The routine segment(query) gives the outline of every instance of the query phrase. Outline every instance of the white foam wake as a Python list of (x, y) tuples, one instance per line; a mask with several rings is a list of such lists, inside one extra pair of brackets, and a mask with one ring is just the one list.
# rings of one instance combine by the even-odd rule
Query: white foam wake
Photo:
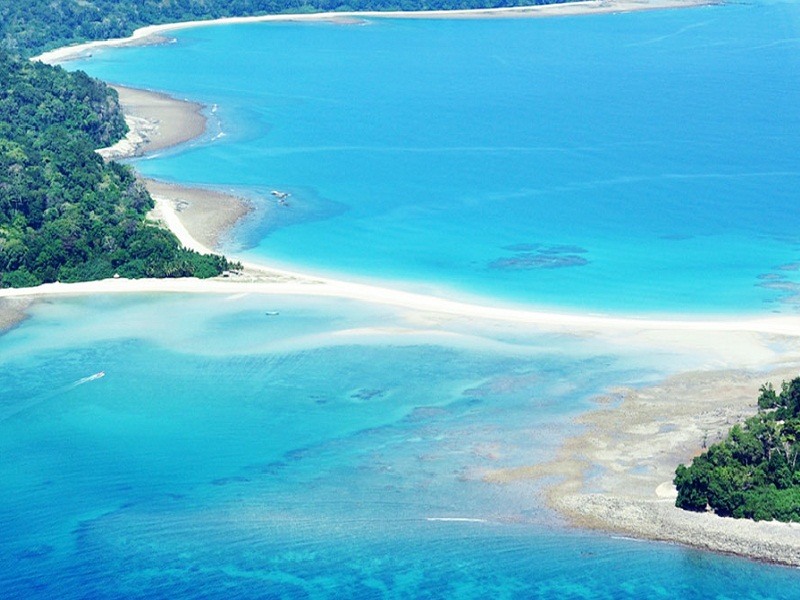
[(480, 523), (484, 523), (488, 520), (479, 518), (459, 517), (427, 517), (425, 521), (434, 522), (461, 522)]

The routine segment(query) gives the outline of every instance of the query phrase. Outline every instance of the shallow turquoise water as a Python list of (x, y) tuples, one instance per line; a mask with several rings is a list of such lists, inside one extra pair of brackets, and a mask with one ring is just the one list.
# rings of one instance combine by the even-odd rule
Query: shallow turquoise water
[[(619, 385), (640, 385), (711, 359), (612, 347), (608, 340), (546, 335), (522, 328), (430, 319), (347, 301), (292, 298), (141, 296), (50, 301), (35, 306), (32, 318), (0, 339), (0, 598), (798, 598), (798, 572), (685, 549), (571, 531), (543, 507), (536, 484), (489, 485), (482, 480), (488, 470), (536, 463), (551, 457), (595, 396)], [(446, 294), (490, 296), (492, 301), (624, 312), (793, 312), (798, 244), (798, 6), (761, 3), (646, 14), (528, 21), (371, 21), (357, 26), (282, 24), (186, 30), (171, 45), (102, 52), (76, 65), (109, 80), (167, 91), (209, 104), (210, 135), (189, 147), (135, 163), (145, 175), (235, 190), (254, 199), (258, 214), (228, 241), (229, 249), (294, 267)], [(277, 207), (271, 189), (291, 190), (290, 207)]]
[[(373, 19), (357, 25), (283, 23), (202, 28), (177, 32), (175, 45), (98, 52), (91, 60), (73, 64), (108, 80), (163, 90), (217, 107), (209, 138), (190, 149), (136, 164), (143, 173), (154, 177), (232, 189), (257, 199), (258, 217), (239, 231), (227, 248), (289, 266), (354, 278), (393, 280), (399, 285), (444, 294), (476, 295), (535, 305), (618, 312), (735, 312), (794, 311), (799, 256), (797, 191), (800, 180), (800, 79), (797, 54), (800, 8), (796, 3), (756, 3), (634, 14), (534, 20), (413, 21)], [(279, 207), (268, 192), (274, 188), (293, 192), (289, 207)]]
[[(797, 572), (685, 549), (570, 531), (542, 507), (536, 486), (526, 483), (495, 486), (481, 480), (487, 469), (529, 464), (549, 457), (572, 427), (568, 419), (589, 407), (591, 398), (613, 384), (642, 382), (658, 376), (665, 362), (596, 352), (587, 340), (531, 334), (524, 343), (397, 334), (376, 338), (363, 330), (376, 325), (409, 328), (402, 316), (352, 303), (321, 303), (295, 298), (171, 297), (64, 299), (34, 307), (32, 318), (0, 338), (0, 522), (0, 595), (4, 598), (630, 598), (797, 598)], [(89, 381), (84, 378), (102, 370), (106, 376)]]

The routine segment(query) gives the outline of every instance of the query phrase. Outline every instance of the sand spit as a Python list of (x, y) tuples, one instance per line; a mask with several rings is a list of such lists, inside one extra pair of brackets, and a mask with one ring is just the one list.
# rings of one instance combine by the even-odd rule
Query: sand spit
[(657, 386), (637, 391), (622, 389), (601, 401), (601, 408), (579, 418), (586, 431), (567, 441), (554, 461), (545, 464), (488, 473), (486, 480), (499, 483), (528, 478), (546, 478), (558, 481), (548, 489), (548, 502), (574, 525), (739, 555), (775, 563), (800, 566), (800, 524), (740, 520), (684, 511), (673, 506), (676, 493), (672, 481), (676, 465), (687, 462), (702, 451), (703, 445), (719, 441), (733, 425), (756, 412), (755, 402), (760, 384), (771, 380), (778, 388), (781, 381), (798, 375), (800, 368), (799, 364), (768, 374), (732, 370), (685, 374), (673, 377)]
[(192, 102), (175, 99), (165, 94), (115, 85), (111, 87), (117, 90), (129, 132), (124, 138), (112, 146), (96, 151), (107, 160), (118, 160), (155, 152), (187, 142), (200, 136), (205, 132), (206, 122), (202, 105)]
[[(626, 334), (626, 338), (644, 333), (655, 335), (662, 331), (673, 336), (677, 332), (691, 339), (696, 334), (706, 337), (717, 337), (723, 342), (727, 342), (726, 334), (732, 333), (762, 335), (778, 340), (800, 338), (800, 318), (792, 316), (776, 316), (728, 319), (721, 318), (688, 319), (676, 318), (646, 318), (550, 312), (465, 302), (374, 285), (343, 281), (245, 263), (244, 272), (205, 280), (192, 278), (128, 280), (124, 278), (66, 284), (52, 283), (30, 288), (0, 290), (0, 298), (143, 292), (227, 294), (248, 293), (267, 295), (302, 295), (349, 299), (407, 309), (424, 313), (533, 325), (548, 331)], [(645, 336), (648, 341), (659, 340)], [(175, 231), (179, 234), (185, 237), (185, 232)]]
[[(207, 189), (189, 187), (146, 179), (145, 184), (152, 197), (156, 200), (156, 209), (149, 216), (167, 225), (167, 220), (172, 220), (172, 216), (165, 216), (165, 210), (174, 214), (185, 233), (181, 232), (182, 243), (187, 247), (203, 252), (216, 251), (226, 235), (237, 223), (252, 211), (252, 206), (245, 200), (233, 195)], [(170, 229), (177, 229), (177, 224)]]
[(85, 56), (100, 48), (163, 43), (167, 32), (194, 27), (259, 22), (329, 22), (343, 24), (359, 23), (368, 18), (460, 19), (511, 18), (534, 18), (599, 14), (705, 6), (719, 4), (719, 0), (588, 0), (523, 7), (465, 10), (332, 12), (324, 13), (269, 15), (250, 17), (235, 17), (201, 21), (194, 21), (147, 26), (136, 30), (130, 37), (87, 43), (65, 47), (44, 53), (34, 58), (46, 63), (54, 64)]

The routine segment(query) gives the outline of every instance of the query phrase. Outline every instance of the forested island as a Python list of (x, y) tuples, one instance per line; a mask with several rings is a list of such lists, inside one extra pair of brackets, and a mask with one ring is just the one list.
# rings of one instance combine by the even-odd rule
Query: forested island
[(70, 282), (108, 278), (117, 275), (130, 278), (153, 277), (214, 276), (231, 267), (225, 257), (199, 254), (181, 247), (176, 237), (169, 231), (147, 222), (144, 215), (153, 207), (153, 200), (128, 166), (104, 162), (94, 149), (112, 144), (127, 132), (115, 91), (81, 72), (70, 73), (60, 68), (16, 58), (0, 50), (0, 242), (0, 287), (25, 287), (53, 281)]
[(758, 414), (733, 427), (725, 439), (712, 445), (688, 466), (678, 465), (674, 482), (678, 491), (676, 506), (690, 511), (712, 511), (721, 516), (759, 520), (800, 521), (800, 408), (800, 377), (783, 383), (779, 394), (770, 383), (762, 386), (758, 400)]

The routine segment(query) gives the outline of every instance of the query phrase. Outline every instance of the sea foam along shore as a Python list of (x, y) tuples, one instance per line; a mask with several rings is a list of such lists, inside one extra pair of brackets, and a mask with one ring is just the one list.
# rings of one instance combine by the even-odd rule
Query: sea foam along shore
[(332, 12), (321, 13), (268, 15), (249, 17), (231, 17), (212, 20), (191, 21), (148, 26), (137, 29), (130, 37), (98, 41), (63, 47), (42, 54), (34, 58), (50, 65), (84, 56), (99, 48), (158, 43), (164, 40), (163, 34), (181, 29), (205, 26), (259, 22), (302, 22), (325, 21), (348, 23), (367, 18), (393, 18), (444, 19), (529, 18), (583, 15), (694, 7), (719, 4), (721, 0), (583, 0), (579, 1), (518, 7), (461, 10)]

